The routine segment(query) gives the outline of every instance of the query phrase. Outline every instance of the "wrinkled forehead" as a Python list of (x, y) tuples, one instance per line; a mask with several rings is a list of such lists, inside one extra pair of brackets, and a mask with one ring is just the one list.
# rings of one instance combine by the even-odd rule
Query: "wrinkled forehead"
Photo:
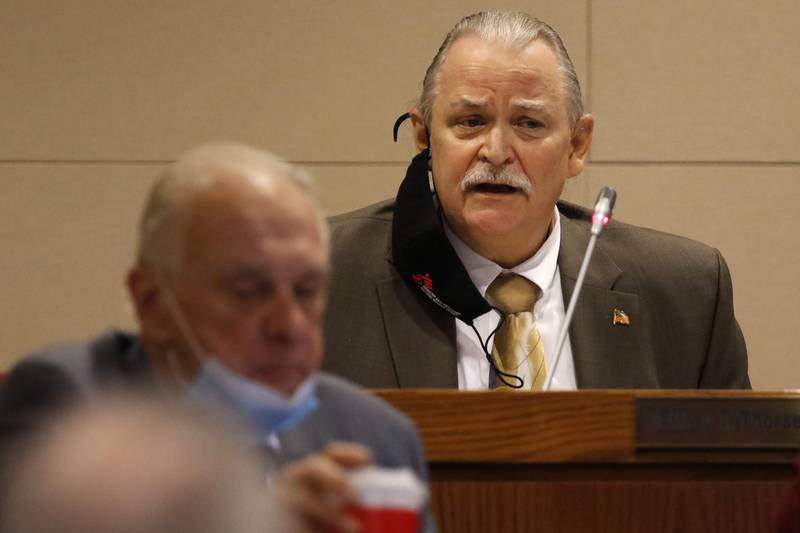
[(508, 43), (499, 39), (485, 39), (475, 34), (466, 34), (454, 41), (437, 75), (437, 96), (443, 92), (458, 86), (477, 84), (491, 90), (502, 85), (515, 84), (518, 91), (545, 89), (559, 96), (564, 96), (564, 79), (553, 47), (546, 39), (540, 38), (529, 40), (524, 44)]
[(443, 82), (457, 83), (461, 81), (467, 81), (472, 77), (487, 74), (493, 76), (486, 79), (486, 83), (499, 83), (512, 79), (519, 79), (525, 81), (546, 83), (556, 86), (562, 84), (559, 66), (555, 53), (550, 43), (543, 39), (535, 39), (522, 46), (518, 46), (499, 40), (485, 40), (473, 33), (458, 38), (450, 49), (439, 73), (439, 81), (440, 89)]

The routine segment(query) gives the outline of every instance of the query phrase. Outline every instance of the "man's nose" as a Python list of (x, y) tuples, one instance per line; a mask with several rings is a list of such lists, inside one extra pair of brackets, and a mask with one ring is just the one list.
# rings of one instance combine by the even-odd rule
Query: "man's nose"
[(268, 337), (288, 340), (298, 336), (304, 334), (307, 321), (305, 310), (289, 286), (276, 289), (271, 300), (266, 306), (261, 318), (262, 322), (262, 329)]
[(511, 143), (510, 131), (502, 124), (496, 124), (486, 131), (486, 133), (481, 147), (478, 154), (479, 159), (496, 167), (504, 166), (512, 162), (514, 158), (514, 155)]

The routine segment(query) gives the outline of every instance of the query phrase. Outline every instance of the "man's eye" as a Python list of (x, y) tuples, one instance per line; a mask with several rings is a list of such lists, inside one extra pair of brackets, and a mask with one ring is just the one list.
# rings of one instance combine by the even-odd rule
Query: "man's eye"
[(295, 286), (294, 291), (296, 298), (303, 301), (313, 301), (320, 297), (323, 293), (323, 288), (321, 284), (317, 282), (311, 282), (307, 283), (303, 283)]
[(483, 118), (472, 116), (471, 117), (467, 117), (460, 120), (458, 124), (461, 126), (468, 128), (474, 128), (479, 127), (484, 124)]
[(232, 287), (229, 291), (230, 294), (235, 300), (243, 302), (251, 302), (263, 298), (268, 292), (266, 288), (262, 286), (256, 286), (248, 285), (246, 286), (242, 286)]
[(540, 121), (533, 119), (529, 119), (525, 118), (527, 119), (522, 119), (517, 123), (519, 127), (526, 129), (534, 129), (543, 128), (544, 124)]

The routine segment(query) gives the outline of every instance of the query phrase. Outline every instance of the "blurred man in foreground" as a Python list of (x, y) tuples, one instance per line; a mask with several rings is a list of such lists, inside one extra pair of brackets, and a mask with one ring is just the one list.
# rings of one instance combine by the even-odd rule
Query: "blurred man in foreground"
[(220, 421), (181, 406), (138, 396), (124, 396), (84, 405), (70, 411), (40, 434), (35, 444), (23, 457), (4, 502), (0, 522), (1, 533), (220, 533), (266, 533), (287, 531), (267, 496), (260, 466)]
[(301, 171), (264, 152), (238, 145), (211, 145), (194, 150), (178, 160), (154, 186), (142, 216), (137, 263), (128, 276), (128, 286), (140, 327), (138, 336), (113, 330), (86, 344), (56, 348), (26, 358), (13, 369), (0, 391), (0, 430), (9, 448), (19, 446), (45, 417), (74, 398), (120, 387), (177, 393), (190, 402), (208, 406), (242, 422), (252, 445), (278, 465), (293, 462), (276, 476), (290, 488), (288, 500), (313, 530), (326, 531), (334, 526), (351, 532), (356, 526), (343, 510), (351, 498), (346, 479), (347, 470), (371, 462), (387, 467), (410, 467), (424, 480), (425, 465), (416, 433), (409, 421), (381, 401), (336, 378), (319, 373), (323, 347), (321, 326), (328, 282), (328, 239), (326, 225), (311, 193), (309, 180)]

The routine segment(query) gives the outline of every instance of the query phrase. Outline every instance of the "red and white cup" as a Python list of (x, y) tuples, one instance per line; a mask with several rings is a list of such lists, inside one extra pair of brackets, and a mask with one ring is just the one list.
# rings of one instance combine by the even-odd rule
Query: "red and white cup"
[(428, 489), (410, 468), (397, 468), (393, 469), (370, 466), (353, 471), (348, 478), (356, 497), (356, 503), (349, 508), (348, 512), (359, 521), (363, 533), (417, 533), (420, 527), (420, 511), (428, 499)]

